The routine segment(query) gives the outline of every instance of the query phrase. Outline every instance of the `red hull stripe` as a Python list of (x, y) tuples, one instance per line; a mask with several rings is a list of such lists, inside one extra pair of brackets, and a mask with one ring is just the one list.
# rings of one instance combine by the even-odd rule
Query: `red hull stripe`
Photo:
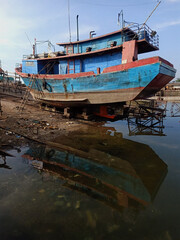
[(92, 76), (96, 74), (93, 71), (89, 72), (74, 73), (72, 74), (62, 74), (64, 75), (57, 74), (59, 75), (54, 74), (48, 75), (50, 74), (30, 74), (24, 73), (17, 71), (16, 71), (20, 76), (25, 78), (33, 76), (38, 78), (49, 79), (55, 79), (60, 80), (68, 78), (76, 78), (83, 77)]
[(103, 71), (103, 73), (107, 73), (117, 71), (129, 70), (128, 69), (142, 66), (150, 64), (153, 64), (158, 62), (162, 62), (172, 67), (173, 67), (173, 65), (167, 61), (159, 57), (151, 57), (153, 58), (149, 58), (136, 61), (130, 63), (124, 64), (119, 65), (106, 68)]

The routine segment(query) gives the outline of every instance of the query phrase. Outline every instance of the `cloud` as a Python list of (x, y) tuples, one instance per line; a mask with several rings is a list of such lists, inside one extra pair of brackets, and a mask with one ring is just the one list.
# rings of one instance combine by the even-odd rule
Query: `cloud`
[(180, 0), (165, 0), (170, 3), (175, 3), (179, 2), (180, 4)]
[(164, 29), (165, 28), (174, 26), (179, 25), (180, 25), (180, 19), (177, 20), (171, 21), (170, 21), (162, 23), (156, 25), (155, 28), (159, 29), (160, 30)]
[[(4, 68), (13, 71), (15, 63), (21, 61), (21, 59), (24, 54), (28, 54), (32, 52), (30, 44), (25, 33), (27, 34), (31, 42), (33, 41), (34, 37), (44, 40), (44, 38), (50, 37), (49, 35), (50, 31), (53, 36), (54, 25), (58, 22), (62, 22), (65, 14), (62, 9), (56, 14), (48, 8), (43, 9), (42, 13), (39, 11), (40, 7), (38, 6), (43, 4), (38, 1), (31, 4), (31, 2), (22, 0), (10, 0), (2, 1), (0, 0), (1, 4), (0, 11), (1, 33), (0, 36), (0, 59)], [(34, 6), (35, 3), (37, 7)]]
[[(29, 54), (32, 52), (32, 48), (26, 35), (27, 34), (32, 43), (35, 36), (39, 40), (50, 40), (54, 44), (60, 42), (69, 41), (68, 24), (65, 19), (66, 13), (62, 8), (60, 12), (58, 9), (58, 14), (55, 14), (56, 8), (54, 11), (50, 11), (46, 12), (47, 8), (41, 15), (36, 7), (35, 12), (30, 8), (24, 9), (25, 5), (18, 5), (13, 7), (11, 4), (11, 1), (7, 0), (1, 5), (0, 12), (1, 31), (0, 38), (0, 59), (4, 68), (12, 71), (14, 70), (14, 66), (17, 61), (20, 62), (24, 54)], [(98, 30), (97, 24), (96, 26), (85, 25), (80, 26), (80, 35), (81, 39), (88, 38), (90, 30)], [(76, 41), (76, 31), (74, 31), (74, 27), (72, 27), (71, 37), (72, 35), (72, 41)], [(43, 44), (42, 48), (42, 52), (47, 51), (47, 46)], [(37, 48), (41, 51), (40, 46)], [(59, 47), (55, 47), (60, 51)], [(33, 17), (31, 16), (33, 11)]]

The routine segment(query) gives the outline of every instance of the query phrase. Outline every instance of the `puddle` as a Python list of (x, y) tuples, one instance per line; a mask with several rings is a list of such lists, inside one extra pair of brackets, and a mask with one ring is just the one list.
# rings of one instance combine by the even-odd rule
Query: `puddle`
[[(179, 192), (180, 172), (179, 158), (180, 150), (179, 142), (180, 136), (173, 129), (179, 130), (179, 118), (173, 118), (169, 116), (164, 119), (164, 128), (160, 133), (149, 131), (147, 135), (129, 134), (129, 126), (127, 121), (110, 122), (96, 127), (89, 126), (85, 129), (72, 133), (68, 136), (60, 136), (51, 143), (51, 147), (31, 142), (27, 146), (20, 149), (0, 151), (0, 233), (1, 239), (83, 239), (87, 240), (96, 239), (163, 239), (178, 239), (180, 232), (177, 224), (180, 219), (180, 210), (179, 206), (180, 196)], [(174, 128), (165, 128), (172, 125)], [(177, 148), (173, 148), (176, 144)]]

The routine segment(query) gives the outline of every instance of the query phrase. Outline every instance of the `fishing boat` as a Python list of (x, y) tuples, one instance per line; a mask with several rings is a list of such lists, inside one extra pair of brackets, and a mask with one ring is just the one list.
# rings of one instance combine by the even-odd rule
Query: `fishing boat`
[(119, 30), (100, 36), (95, 37), (91, 31), (88, 39), (79, 41), (79, 37), (75, 42), (57, 43), (57, 45), (63, 47), (63, 51), (40, 54), (36, 54), (36, 43), (35, 41), (33, 54), (27, 56), (22, 60), (22, 64), (15, 70), (22, 78), (24, 82), (29, 89), (34, 99), (51, 106), (60, 107), (78, 107), (93, 106), (122, 103), (123, 102), (151, 97), (174, 78), (176, 71), (171, 63), (164, 59), (158, 56), (142, 59), (138, 59), (140, 54), (146, 53), (159, 50), (159, 37), (157, 33), (153, 31), (145, 24), (129, 24), (125, 22), (124, 26)]

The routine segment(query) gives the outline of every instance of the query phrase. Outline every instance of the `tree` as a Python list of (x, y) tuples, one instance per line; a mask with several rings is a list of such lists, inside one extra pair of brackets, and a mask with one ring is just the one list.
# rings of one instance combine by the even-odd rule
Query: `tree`
[(180, 78), (178, 78), (177, 77), (176, 82), (180, 82)]

